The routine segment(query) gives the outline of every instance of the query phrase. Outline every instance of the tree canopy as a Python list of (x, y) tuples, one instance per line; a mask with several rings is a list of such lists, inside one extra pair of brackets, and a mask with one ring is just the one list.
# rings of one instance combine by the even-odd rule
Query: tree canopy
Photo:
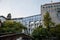
[[(35, 28), (33, 32), (32, 35), (35, 39), (40, 40), (41, 37), (44, 36), (44, 37), (51, 36), (51, 33), (50, 30), (52, 31), (52, 29), (50, 29), (51, 26), (54, 26), (54, 23), (51, 21), (51, 18), (49, 14), (49, 12), (46, 12), (45, 15), (43, 16), (45, 18), (43, 19), (44, 25), (47, 28), (44, 28), (42, 26), (36, 28), (36, 29)], [(53, 29), (54, 30), (54, 29)]]
[(32, 36), (33, 36), (35, 40), (40, 40), (42, 36), (45, 37), (48, 35), (48, 32), (46, 28), (43, 28), (39, 26), (40, 27), (35, 28), (33, 32), (32, 31)]
[(7, 20), (11, 20), (11, 14), (10, 12), (7, 16)]
[(44, 27), (45, 25), (47, 29), (48, 27), (48, 31), (50, 27), (53, 26), (54, 26), (54, 22), (52, 22), (52, 20), (50, 16), (49, 12), (46, 12), (44, 16), (43, 23), (44, 21)]
[(26, 29), (26, 27), (22, 24), (21, 23), (10, 20), (5, 20), (7, 21), (3, 22), (3, 26), (1, 27), (0, 28), (0, 33), (19, 33), (23, 30), (21, 29)]

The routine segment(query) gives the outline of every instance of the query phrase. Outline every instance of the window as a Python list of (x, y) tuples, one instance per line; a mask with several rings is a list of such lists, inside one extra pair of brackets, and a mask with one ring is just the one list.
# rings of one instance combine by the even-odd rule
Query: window
[(51, 6), (48, 6), (49, 9)]
[(44, 6), (43, 8), (45, 8)]
[(60, 13), (57, 13), (58, 18), (60, 19)]
[(60, 18), (60, 8), (57, 8), (57, 16), (59, 20)]

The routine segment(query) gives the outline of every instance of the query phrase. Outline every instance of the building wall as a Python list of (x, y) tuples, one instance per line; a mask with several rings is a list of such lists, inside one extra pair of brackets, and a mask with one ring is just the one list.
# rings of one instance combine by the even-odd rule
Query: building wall
[(5, 20), (7, 19), (1, 16), (0, 17), (1, 22), (7, 21)]
[[(52, 22), (57, 23), (55, 24), (60, 24), (60, 2), (56, 2), (58, 3), (51, 3), (42, 5), (41, 8), (42, 20), (43, 22), (44, 17), (43, 19), (44, 14), (48, 11), (50, 15), (51, 19), (52, 17)], [(42, 24), (43, 24), (43, 23), (42, 22)]]
[[(22, 30), (22, 34), (23, 32), (27, 34), (31, 34), (34, 28), (35, 28), (41, 25), (41, 14), (36, 14), (38, 15), (28, 16), (30, 17), (18, 18), (13, 18), (12, 20), (17, 22), (21, 22), (23, 25), (27, 27), (27, 30)], [(3, 22), (7, 20), (8, 19), (3, 16), (0, 16), (0, 20)]]
[[(41, 25), (41, 14), (37, 14), (37, 15), (30, 16), (21, 18), (13, 18), (12, 20), (17, 22), (21, 22), (23, 25), (27, 27), (27, 30), (25, 30), (21, 31), (27, 34), (31, 34), (34, 28), (35, 28)], [(3, 22), (7, 20), (4, 16), (0, 16), (0, 20)]]
[(40, 24), (41, 26), (41, 15), (39, 13), (38, 15), (28, 16), (30, 17), (25, 17), (21, 19), (17, 18), (18, 19), (14, 19), (14, 21), (20, 22), (25, 26), (27, 27), (27, 30), (25, 30), (26, 35), (27, 34), (31, 34), (34, 28), (39, 26)]
[(41, 19), (41, 15), (35, 15), (33, 16), (32, 16), (24, 18), (23, 22), (24, 21), (25, 21), (25, 25), (26, 25), (28, 29), (28, 33), (31, 34), (34, 28), (39, 26), (40, 24), (41, 26), (40, 22), (41, 24), (40, 20), (41, 21), (40, 17)]

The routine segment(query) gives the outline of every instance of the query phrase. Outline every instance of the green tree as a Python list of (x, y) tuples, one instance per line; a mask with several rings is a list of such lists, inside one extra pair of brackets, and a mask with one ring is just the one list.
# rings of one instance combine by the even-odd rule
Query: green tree
[(60, 24), (57, 24), (55, 29), (55, 33), (59, 40), (60, 38)]
[(23, 30), (21, 29), (25, 29), (27, 28), (23, 25), (21, 23), (10, 20), (6, 20), (8, 21), (3, 22), (3, 25), (0, 29), (1, 29), (0, 33), (19, 33)]
[(52, 36), (57, 37), (59, 40), (60, 38), (60, 24), (57, 24), (55, 27), (51, 28), (50, 27), (50, 31), (52, 35)]
[(52, 36), (56, 36), (56, 27), (51, 27), (50, 30), (50, 32)]
[(44, 16), (43, 23), (44, 21), (44, 27), (45, 25), (49, 32), (50, 27), (53, 26), (54, 26), (54, 24), (51, 20), (51, 18), (49, 14), (49, 12), (46, 12)]
[(32, 31), (32, 36), (33, 36), (35, 40), (39, 40), (43, 38), (40, 38), (43, 36), (45, 38), (47, 34), (48, 36), (47, 32), (47, 29), (43, 28), (39, 26), (40, 27), (35, 28), (33, 32)]
[(56, 24), (55, 31), (56, 35), (59, 35), (60, 37), (60, 24), (58, 24), (57, 26)]
[(7, 20), (11, 20), (11, 14), (10, 12), (7, 16)]
[[(49, 12), (46, 12), (44, 16), (44, 19), (43, 19), (44, 25), (46, 28), (42, 28), (42, 26), (36, 28), (36, 29), (35, 28), (32, 34), (33, 37), (35, 38), (35, 40), (40, 40), (40, 39), (42, 37), (42, 38), (45, 38), (51, 36), (51, 34), (53, 34), (55, 32), (55, 28), (52, 28), (52, 26), (54, 26), (54, 23), (51, 21), (51, 18), (49, 14)], [(51, 28), (52, 28), (52, 29)], [(51, 32), (50, 31), (51, 31)], [(53, 32), (52, 31), (53, 31)], [(51, 32), (52, 32), (52, 33)], [(43, 37), (42, 36), (43, 36)]]

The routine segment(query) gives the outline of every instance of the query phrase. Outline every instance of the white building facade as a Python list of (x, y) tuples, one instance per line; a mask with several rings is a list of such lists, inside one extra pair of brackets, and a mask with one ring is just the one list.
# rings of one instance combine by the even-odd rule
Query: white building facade
[[(20, 22), (26, 27), (28, 28), (26, 30), (22, 30), (22, 33), (29, 34), (31, 34), (33, 32), (34, 28), (35, 28), (41, 25), (41, 14), (37, 14), (37, 15), (30, 16), (21, 18), (14, 18), (11, 20), (18, 22)], [(3, 16), (0, 16), (1, 23), (2, 22), (3, 22), (7, 20), (8, 19)]]
[(60, 2), (55, 2), (57, 3), (52, 3), (41, 5), (41, 11), (42, 21), (42, 25), (43, 23), (44, 16), (47, 11), (49, 12), (51, 19), (52, 17), (52, 22), (54, 22), (56, 24), (60, 24)]
[(1, 22), (7, 21), (6, 20), (6, 18), (4, 16), (0, 16), (0, 18)]
[(41, 14), (37, 14), (39, 15), (28, 16), (30, 17), (18, 18), (14, 18), (13, 20), (17, 22), (21, 22), (23, 25), (27, 27), (27, 30), (24, 31), (24, 33), (29, 34), (31, 34), (34, 28), (40, 26), (41, 24)]

